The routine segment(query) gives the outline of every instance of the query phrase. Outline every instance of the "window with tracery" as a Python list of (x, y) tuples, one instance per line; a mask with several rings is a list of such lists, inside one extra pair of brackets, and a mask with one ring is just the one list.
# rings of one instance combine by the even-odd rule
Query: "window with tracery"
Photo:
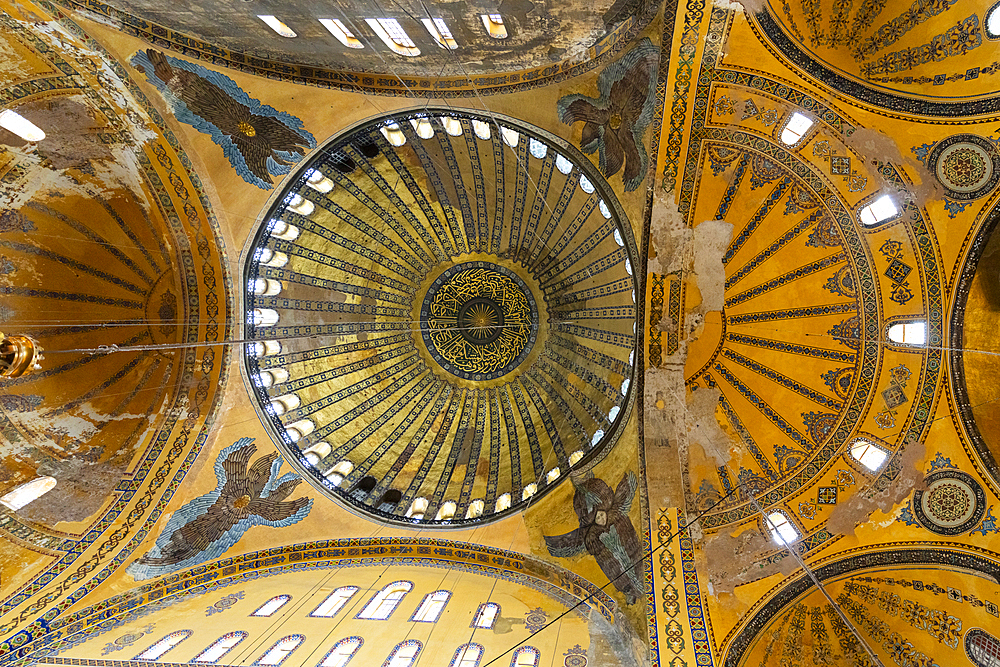
[(219, 659), (225, 655), (234, 647), (245, 639), (249, 635), (245, 632), (241, 631), (235, 631), (223, 635), (195, 657), (191, 662), (198, 663), (216, 663)]
[(451, 592), (446, 590), (439, 590), (425, 596), (425, 597), (411, 619), (411, 621), (432, 623), (438, 620), (446, 605), (451, 596)]
[(978, 667), (1000, 667), (1000, 640), (978, 628), (973, 628), (967, 634), (965, 640), (966, 653), (970, 660)]
[(133, 658), (133, 660), (150, 661), (154, 661), (158, 659), (177, 645), (188, 638), (193, 634), (193, 630), (181, 630), (170, 633)]
[(398, 581), (389, 584), (372, 597), (356, 618), (371, 620), (385, 620), (389, 618), (403, 598), (412, 588), (412, 583), (407, 581)]
[(891, 342), (904, 345), (926, 345), (926, 322), (921, 320), (916, 320), (908, 322), (896, 323), (889, 326), (887, 330), (887, 337)]
[(297, 634), (287, 636), (280, 639), (271, 646), (272, 647), (253, 663), (254, 665), (275, 666), (282, 664), (288, 657), (305, 639), (304, 635)]
[(475, 643), (470, 643), (459, 647), (451, 663), (452, 667), (479, 667), (480, 662), (484, 652), (483, 646)]
[(500, 604), (489, 602), (480, 605), (475, 616), (471, 627), (487, 629), (492, 629), (500, 613), (501, 609)]
[(774, 541), (778, 544), (785, 545), (790, 544), (799, 538), (799, 532), (784, 513), (778, 509), (767, 514), (765, 522)]
[(527, 646), (520, 646), (514, 653), (509, 667), (538, 667), (540, 656), (539, 650), (533, 647)]
[(359, 590), (357, 586), (348, 586), (336, 589), (316, 608), (309, 615), (313, 617), (334, 617), (352, 597)]
[(317, 667), (346, 667), (353, 657), (364, 643), (362, 638), (358, 636), (353, 636), (342, 639), (335, 644), (331, 650), (324, 658)]
[(388, 18), (366, 18), (366, 22), (379, 37), (391, 50), (400, 55), (407, 56), (416, 56), (421, 53), (396, 19)]
[(414, 663), (422, 648), (422, 642), (415, 640), (407, 640), (397, 645), (383, 664), (383, 667), (411, 667)]
[(291, 599), (291, 595), (279, 595), (270, 599), (250, 614), (250, 616), (259, 617), (267, 617), (271, 616), (283, 606)]
[(882, 448), (866, 439), (860, 438), (852, 443), (850, 449), (851, 456), (871, 471), (875, 471), (879, 469), (888, 457), (888, 452)]

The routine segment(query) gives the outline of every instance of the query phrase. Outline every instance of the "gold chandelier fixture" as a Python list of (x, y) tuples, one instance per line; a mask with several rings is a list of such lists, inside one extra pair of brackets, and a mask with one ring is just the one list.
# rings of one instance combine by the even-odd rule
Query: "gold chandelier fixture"
[(9, 379), (17, 378), (34, 371), (42, 369), (38, 362), (44, 359), (42, 354), (43, 350), (37, 340), (25, 335), (7, 335), (0, 332), (0, 378)]

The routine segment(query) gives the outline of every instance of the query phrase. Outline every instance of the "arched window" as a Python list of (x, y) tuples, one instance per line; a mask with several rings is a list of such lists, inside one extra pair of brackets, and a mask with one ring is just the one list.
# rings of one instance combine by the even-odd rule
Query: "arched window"
[[(397, 489), (390, 489), (384, 492), (378, 504), (378, 510), (387, 513), (393, 513), (402, 499), (402, 493)], [(418, 512), (419, 516), (415, 518), (423, 518), (422, 510)]]
[[(291, 194), (286, 201), (288, 209), (303, 216), (309, 216), (315, 209), (315, 204), (311, 201), (298, 194)], [(288, 238), (288, 235), (278, 235), (272, 232), (272, 236), (276, 236), (286, 240), (293, 240), (299, 236), (300, 230), (292, 225), (288, 225), (289, 230), (287, 234), (295, 233), (293, 238)]]
[(278, 341), (270, 340), (265, 341), (257, 341), (249, 345), (248, 349), (248, 353), (255, 358), (260, 358), (264, 356), (276, 355), (281, 353), (281, 346)]
[(259, 250), (258, 261), (263, 265), (278, 268), (285, 266), (288, 261), (288, 257), (285, 253), (272, 250), (271, 248), (261, 248)]
[(480, 662), (484, 652), (482, 645), (474, 643), (470, 643), (459, 647), (451, 663), (452, 667), (479, 667)]
[(439, 590), (425, 596), (423, 600), (411, 618), (410, 621), (434, 623), (438, 620), (446, 605), (451, 596), (451, 592), (446, 590)]
[(585, 175), (581, 175), (580, 180), (580, 186), (582, 190), (588, 194), (591, 194), (596, 190), (592, 183)]
[(339, 19), (319, 19), (320, 23), (336, 38), (345, 46), (352, 48), (359, 49), (363, 48), (363, 44), (355, 36)]
[(559, 467), (555, 467), (549, 471), (546, 475), (546, 482), (549, 483), (555, 482), (561, 476), (561, 471)]
[(790, 115), (783, 128), (780, 134), (781, 141), (787, 145), (793, 145), (799, 142), (814, 124), (810, 118), (799, 112), (795, 112)]
[(256, 617), (270, 617), (275, 613), (291, 599), (291, 595), (280, 595), (272, 598), (266, 602), (249, 615), (251, 616)]
[(361, 478), (351, 490), (350, 495), (357, 500), (364, 500), (371, 491), (375, 488), (377, 481), (373, 476), (366, 476)]
[(241, 630), (223, 635), (195, 657), (191, 662), (198, 663), (215, 663), (249, 635)]
[(366, 18), (366, 22), (385, 44), (394, 52), (400, 55), (413, 57), (421, 53), (396, 19), (388, 18)]
[(572, 171), (573, 167), (572, 163), (562, 155), (557, 155), (556, 160), (556, 167), (562, 174), (567, 175)]
[(339, 611), (359, 589), (355, 586), (348, 586), (336, 589), (316, 608), (309, 615), (313, 617), (334, 617)]
[(398, 123), (390, 122), (381, 127), (380, 131), (390, 144), (397, 147), (404, 145), (406, 142), (406, 138)]
[(405, 514), (406, 517), (416, 519), (422, 519), (430, 502), (425, 498), (421, 497), (413, 500), (410, 506), (407, 510)]
[(40, 497), (56, 486), (57, 480), (50, 476), (38, 477), (18, 486), (0, 498), (0, 503), (14, 511), (18, 510)]
[(978, 667), (1000, 667), (1000, 640), (978, 628), (973, 628), (967, 634), (965, 640), (965, 647), (968, 658)]
[(422, 643), (416, 640), (406, 640), (395, 647), (383, 664), (383, 667), (411, 667), (414, 663), (417, 656), (420, 652), (422, 648)]
[(335, 486), (339, 486), (345, 477), (351, 473), (354, 467), (352, 462), (345, 460), (339, 462), (330, 470), (324, 476)]
[(582, 450), (575, 450), (569, 457), (568, 461), (571, 466), (576, 465), (583, 458), (585, 454)]
[(434, 18), (433, 21), (429, 18), (422, 18), (422, 23), (440, 47), (448, 49), (456, 49), (458, 45), (443, 18)]
[(261, 370), (257, 377), (257, 384), (262, 387), (268, 387), (285, 382), (289, 379), (289, 374), (286, 369), (279, 367), (274, 367), (267, 370)]
[(251, 324), (258, 327), (267, 327), (275, 325), (279, 319), (278, 313), (274, 309), (260, 308), (253, 309), (249, 318)]
[(767, 514), (765, 522), (769, 530), (774, 541), (779, 544), (784, 545), (790, 544), (798, 539), (799, 535), (798, 531), (783, 512), (775, 510)]
[[(606, 219), (611, 219), (612, 215), (608, 206), (602, 198), (598, 203), (598, 207), (602, 215)], [(620, 237), (620, 233), (616, 238), (616, 243)], [(623, 243), (619, 243), (619, 247), (623, 245)], [(618, 232), (617, 228), (614, 232)]]
[(412, 588), (412, 583), (405, 581), (398, 581), (389, 584), (372, 597), (356, 618), (371, 620), (385, 620), (389, 618), (403, 598)]
[(501, 127), (501, 135), (505, 143), (512, 148), (516, 148), (519, 140), (519, 133), (512, 129), (502, 126)]
[(512, 499), (510, 493), (505, 493), (497, 498), (495, 505), (495, 512), (501, 512), (506, 510), (510, 508), (512, 504)]
[[(279, 219), (271, 219), (269, 225), (269, 234), (273, 237), (283, 240), (291, 241), (297, 239), (301, 232), (299, 228), (284, 221)], [(301, 207), (305, 201), (300, 195), (292, 195), (285, 200), (291, 210), (295, 210), (293, 207), (297, 205)]]
[(540, 652), (536, 648), (528, 646), (520, 646), (515, 652), (510, 663), (511, 667), (537, 667), (540, 659)]
[(152, 661), (158, 660), (162, 656), (181, 642), (185, 640), (193, 634), (193, 630), (181, 630), (170, 633), (133, 658), (133, 660)]
[(501, 610), (500, 604), (489, 602), (480, 605), (474, 617), (472, 625), (469, 627), (488, 629), (492, 629)]
[(317, 169), (309, 169), (308, 176), (306, 182), (307, 186), (323, 194), (328, 193), (334, 189), (335, 183), (322, 172)]
[(851, 445), (850, 452), (853, 458), (870, 470), (875, 471), (879, 469), (888, 457), (888, 452), (875, 444), (867, 440), (859, 438)]
[(890, 219), (898, 215), (899, 211), (895, 203), (890, 195), (886, 194), (877, 199), (863, 208), (859, 213), (859, 221), (866, 226), (871, 226)]
[(261, 296), (277, 296), (282, 290), (282, 286), (279, 280), (262, 278), (258, 277), (252, 281), (250, 286), (254, 295)]
[(409, 119), (414, 130), (419, 137), (423, 139), (431, 139), (434, 135), (434, 130), (432, 124), (427, 117)]
[(352, 636), (338, 641), (317, 667), (345, 667), (363, 644), (363, 639), (358, 636)]
[(453, 519), (457, 510), (457, 504), (453, 501), (446, 501), (439, 509), (435, 518), (437, 520), (449, 520)]
[(902, 323), (895, 323), (889, 326), (887, 330), (887, 336), (890, 341), (894, 343), (906, 345), (926, 345), (926, 323), (921, 320)]
[(274, 666), (282, 664), (284, 661), (305, 639), (304, 635), (297, 634), (287, 636), (280, 639), (257, 660), (252, 664), (257, 665)]
[(987, 12), (984, 18), (985, 33), (988, 39), (1000, 39), (1000, 3), (994, 3)]
[(539, 159), (544, 159), (547, 153), (548, 146), (542, 142), (532, 137), (529, 140), (529, 151), (531, 155)]
[(295, 32), (284, 23), (272, 15), (258, 15), (258, 17), (274, 31), (281, 36), (289, 38), (293, 38), (297, 36)]
[(485, 504), (483, 500), (477, 499), (470, 503), (465, 518), (467, 519), (476, 518), (482, 515), (485, 508)]
[(534, 482), (527, 485), (523, 488), (522, 495), (522, 500), (526, 500), (535, 494), (537, 490), (537, 483)]
[(271, 400), (270, 404), (276, 415), (281, 415), (288, 411), (296, 409), (302, 403), (297, 394), (286, 394)]
[(477, 120), (473, 120), (472, 123), (476, 136), (482, 140), (489, 140), (491, 137), (491, 132), (490, 125), (486, 122)]
[(332, 446), (328, 443), (324, 441), (320, 441), (302, 452), (306, 459), (311, 465), (316, 466), (326, 457), (330, 455), (332, 451)]
[(483, 14), (481, 17), (485, 27), (492, 38), (499, 39), (507, 38), (508, 33), (501, 14)]
[(18, 113), (12, 110), (7, 109), (0, 112), (0, 126), (19, 136), (22, 139), (29, 142), (37, 142), (45, 139), (45, 133), (38, 127)]
[(450, 136), (461, 136), (463, 132), (462, 125), (457, 119), (450, 117), (443, 116), (438, 118), (442, 126)]

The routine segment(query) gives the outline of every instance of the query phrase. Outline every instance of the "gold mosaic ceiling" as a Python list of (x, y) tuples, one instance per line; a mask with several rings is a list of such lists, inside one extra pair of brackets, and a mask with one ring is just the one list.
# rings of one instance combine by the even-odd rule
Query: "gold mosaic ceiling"
[(245, 364), (262, 414), (279, 442), (328, 494), (386, 518), (454, 523), (498, 516), (528, 503), (575, 467), (599, 457), (628, 415), (631, 396), (636, 309), (635, 248), (614, 196), (591, 164), (560, 140), (512, 122), (441, 110), (408, 114), (367, 124), (329, 143), (298, 175), (260, 227), (246, 268), (248, 336), (262, 342), (252, 348)]

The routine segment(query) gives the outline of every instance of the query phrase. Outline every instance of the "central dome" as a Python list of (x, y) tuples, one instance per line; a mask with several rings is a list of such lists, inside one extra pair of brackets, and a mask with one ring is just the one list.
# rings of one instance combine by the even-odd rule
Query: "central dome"
[(245, 261), (247, 338), (246, 373), (263, 421), (286, 454), (315, 486), (357, 511), (397, 522), (449, 525), (494, 519), (528, 504), (574, 468), (603, 456), (615, 439), (631, 405), (636, 318), (633, 239), (612, 192), (591, 163), (562, 140), (514, 121), (449, 110), (424, 109), (369, 121), (329, 141), (289, 183), (254, 235)]

